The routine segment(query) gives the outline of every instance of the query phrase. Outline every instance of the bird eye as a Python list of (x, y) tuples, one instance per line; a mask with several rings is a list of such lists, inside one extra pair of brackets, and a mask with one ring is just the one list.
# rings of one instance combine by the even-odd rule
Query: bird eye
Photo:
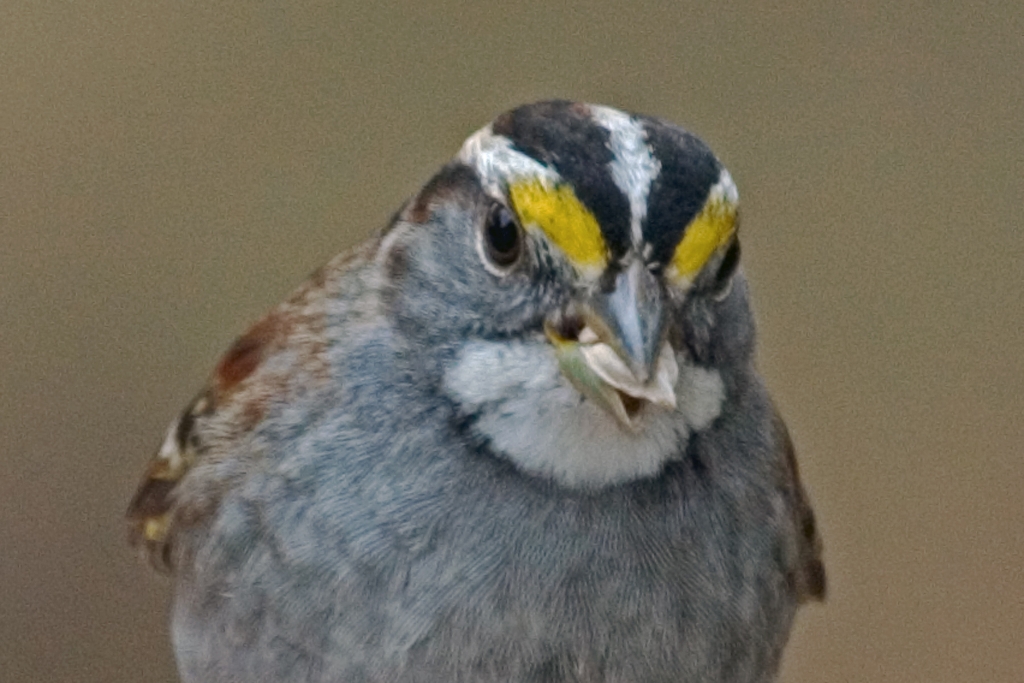
[(506, 268), (515, 263), (519, 258), (523, 250), (521, 231), (514, 217), (508, 208), (496, 203), (488, 215), (484, 229), (484, 241), (486, 254), (491, 261), (499, 267)]

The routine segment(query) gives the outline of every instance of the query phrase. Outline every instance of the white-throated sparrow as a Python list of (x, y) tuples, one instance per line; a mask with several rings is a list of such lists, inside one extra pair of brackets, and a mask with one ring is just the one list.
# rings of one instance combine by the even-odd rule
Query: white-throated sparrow
[(173, 638), (181, 676), (185, 681), (498, 682), (760, 682), (773, 681), (798, 603), (825, 594), (819, 543), (787, 433), (753, 364), (754, 328), (736, 237), (737, 191), (729, 174), (701, 140), (668, 122), (598, 106), (551, 100), (514, 109), (474, 135), (374, 239), (332, 261), (234, 343), (203, 390), (171, 427), (128, 511), (135, 539), (175, 575)]

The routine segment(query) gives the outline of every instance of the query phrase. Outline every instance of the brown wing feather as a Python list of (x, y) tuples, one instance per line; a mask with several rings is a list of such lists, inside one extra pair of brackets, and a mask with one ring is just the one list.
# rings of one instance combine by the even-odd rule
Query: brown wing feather
[(776, 409), (774, 418), (776, 435), (779, 442), (778, 446), (782, 451), (781, 466), (782, 464), (783, 487), (789, 496), (796, 541), (796, 555), (792, 579), (794, 586), (801, 601), (816, 600), (824, 600), (827, 591), (826, 574), (822, 557), (822, 543), (818, 532), (814, 514), (805, 491), (801, 483), (794, 447), (786, 425)]
[(129, 541), (133, 546), (143, 548), (155, 569), (168, 572), (172, 567), (169, 539), (171, 526), (171, 520), (176, 488), (181, 480), (194, 465), (201, 451), (196, 426), (200, 418), (211, 415), (214, 409), (211, 392), (205, 391), (192, 401), (172, 424), (162, 445), (151, 459), (141, 482), (128, 507), (126, 515), (129, 523)]
[[(366, 263), (377, 243), (372, 241), (337, 257), (316, 273), (291, 298), (268, 313), (234, 342), (217, 366), (206, 387), (172, 423), (160, 448), (150, 461), (141, 482), (126, 511), (131, 544), (144, 550), (154, 568), (165, 571), (174, 569), (174, 531), (206, 516), (218, 505), (221, 497), (249, 467), (246, 441), (272, 407), (288, 401), (297, 393), (304, 394), (329, 384), (330, 373), (326, 355), (325, 311), (328, 299), (352, 295), (365, 288), (358, 282), (343, 285), (346, 275)], [(226, 468), (232, 475), (214, 474), (214, 467), (197, 473), (197, 465), (227, 458), (237, 459), (238, 467)], [(195, 472), (187, 487), (182, 486), (190, 472)]]

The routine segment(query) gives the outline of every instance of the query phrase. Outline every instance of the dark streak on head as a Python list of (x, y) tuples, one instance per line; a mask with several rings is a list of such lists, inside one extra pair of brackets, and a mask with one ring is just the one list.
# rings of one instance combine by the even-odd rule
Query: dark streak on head
[(609, 147), (610, 133), (591, 118), (589, 108), (582, 104), (561, 100), (555, 100), (530, 104), (502, 114), (491, 124), (494, 134), (507, 136), (517, 149), (540, 162), (552, 167), (571, 184), (577, 197), (596, 217), (611, 253), (613, 260), (625, 254), (630, 245), (630, 209), (628, 200), (612, 179), (608, 165), (613, 157)]
[(652, 245), (651, 261), (666, 263), (672, 258), (675, 248), (681, 240), (683, 230), (704, 205), (711, 188), (719, 178), (722, 166), (709, 148), (697, 137), (679, 127), (653, 117), (637, 116), (647, 132), (648, 142), (654, 155), (661, 164), (661, 172), (652, 184), (649, 195), (647, 216), (643, 228), (644, 240)]

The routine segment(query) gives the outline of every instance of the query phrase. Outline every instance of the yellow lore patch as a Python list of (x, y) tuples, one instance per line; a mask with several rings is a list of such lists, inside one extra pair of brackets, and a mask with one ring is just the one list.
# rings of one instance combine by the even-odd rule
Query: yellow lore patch
[(603, 269), (607, 262), (607, 248), (596, 218), (578, 199), (569, 184), (559, 184), (552, 187), (538, 179), (531, 179), (512, 183), (508, 191), (511, 204), (525, 229), (530, 229), (535, 226), (563, 251), (576, 266), (586, 270)]
[(666, 274), (675, 281), (690, 284), (711, 257), (720, 249), (729, 243), (735, 233), (736, 225), (737, 205), (734, 188), (724, 188), (721, 183), (713, 187), (703, 208), (685, 228), (682, 239), (676, 248)]

